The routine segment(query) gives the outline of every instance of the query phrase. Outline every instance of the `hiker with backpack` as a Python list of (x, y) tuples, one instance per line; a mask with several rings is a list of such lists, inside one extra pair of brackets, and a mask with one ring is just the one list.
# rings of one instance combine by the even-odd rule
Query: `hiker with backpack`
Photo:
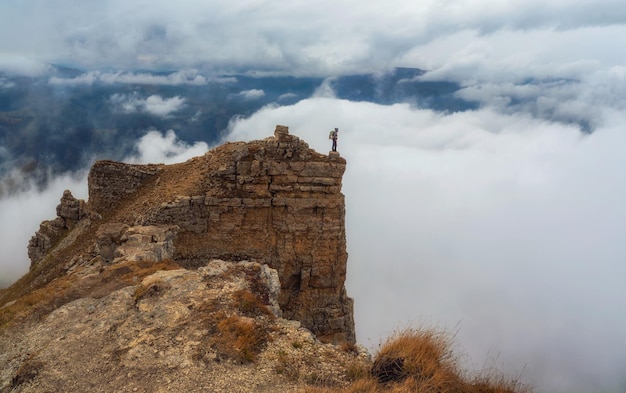
[(338, 128), (335, 128), (335, 129), (331, 131), (329, 135), (329, 139), (332, 139), (332, 151), (335, 152), (337, 151), (337, 146), (338, 132)]

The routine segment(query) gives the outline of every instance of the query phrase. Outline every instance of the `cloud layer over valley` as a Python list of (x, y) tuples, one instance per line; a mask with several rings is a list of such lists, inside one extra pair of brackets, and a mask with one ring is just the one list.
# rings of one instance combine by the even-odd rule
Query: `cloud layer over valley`
[[(228, 140), (247, 140), (267, 137), (276, 124), (289, 124), (291, 131), (322, 153), (330, 149), (326, 131), (337, 125), (340, 130), (339, 151), (348, 161), (343, 190), (346, 196), (349, 262), (348, 291), (355, 298), (358, 341), (373, 348), (394, 329), (409, 325), (434, 325), (456, 332), (460, 350), (468, 354), (468, 367), (494, 366), (535, 383), (539, 391), (612, 392), (622, 387), (626, 364), (621, 337), (626, 325), (626, 318), (620, 311), (626, 292), (621, 282), (625, 272), (626, 248), (620, 238), (626, 231), (626, 186), (620, 173), (626, 162), (621, 148), (626, 142), (620, 125), (626, 118), (617, 112), (605, 120), (610, 124), (587, 136), (576, 128), (523, 115), (507, 115), (490, 109), (446, 115), (401, 104), (387, 106), (327, 98), (312, 98), (288, 107), (267, 107), (249, 118), (233, 122)], [(7, 258), (1, 258), (3, 274), (24, 270), (15, 262), (26, 261), (25, 244), (41, 218), (52, 218), (63, 189), (70, 188), (79, 197), (86, 197), (85, 181), (66, 178), (57, 178), (44, 193), (24, 193), (0, 202), (3, 223), (20, 223), (1, 226)], [(149, 132), (137, 142), (137, 156), (127, 158), (127, 162), (176, 162), (204, 153), (207, 144), (185, 145), (172, 133)]]

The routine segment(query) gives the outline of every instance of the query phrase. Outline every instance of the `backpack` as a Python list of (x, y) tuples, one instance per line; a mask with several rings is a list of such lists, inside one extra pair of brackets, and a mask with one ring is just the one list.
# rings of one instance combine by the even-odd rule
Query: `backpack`
[(331, 130), (329, 134), (329, 139), (333, 139), (334, 134), (334, 130)]

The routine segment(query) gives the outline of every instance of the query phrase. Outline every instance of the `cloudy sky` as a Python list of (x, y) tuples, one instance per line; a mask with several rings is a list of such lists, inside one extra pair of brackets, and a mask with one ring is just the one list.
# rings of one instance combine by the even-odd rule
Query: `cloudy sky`
[(384, 3), (343, 0), (306, 2), (300, 1), (244, 0), (235, 2), (227, 0), (184, 0), (175, 2), (144, 0), (106, 0), (95, 3), (76, 0), (59, 0), (52, 3), (39, 0), (4, 0), (0, 6), (0, 36), (12, 38), (0, 41), (2, 68), (39, 73), (48, 62), (89, 68), (166, 69), (196, 68), (212, 70), (281, 71), (290, 74), (323, 75), (367, 70), (378, 71), (387, 67), (403, 65), (439, 70), (435, 75), (492, 79), (554, 73), (574, 75), (588, 72), (601, 62), (610, 65), (623, 65), (618, 37), (623, 36), (626, 8), (621, 0), (430, 0), (423, 1), (391, 0)]
[[(623, 392), (626, 388), (626, 203), (626, 50), (626, 3), (621, 0), (477, 0), (387, 1), (383, 3), (355, 1), (151, 1), (5, 0), (0, 3), (0, 36), (12, 38), (0, 40), (0, 70), (28, 75), (44, 74), (49, 63), (77, 66), (100, 77), (114, 70), (172, 70), (193, 82), (221, 71), (327, 76), (364, 71), (381, 72), (396, 65), (430, 70), (422, 79), (459, 81), (463, 87), (458, 95), (481, 102), (480, 110), (447, 115), (400, 104), (389, 106), (337, 100), (327, 85), (311, 98), (289, 107), (269, 107), (230, 125), (228, 140), (249, 140), (270, 136), (276, 124), (284, 124), (321, 153), (330, 150), (326, 136), (332, 126), (340, 129), (339, 151), (348, 161), (343, 190), (346, 196), (349, 257), (348, 292), (355, 298), (358, 341), (373, 348), (394, 329), (425, 324), (453, 331), (469, 368), (497, 367), (534, 383), (538, 392)], [(13, 263), (2, 263), (3, 274), (18, 274), (28, 268), (24, 247), (41, 220), (52, 216), (65, 187), (86, 198), (84, 181), (60, 177), (47, 192), (0, 202), (2, 244)], [(137, 141), (141, 155), (128, 161), (159, 161), (181, 159), (202, 151), (205, 145), (186, 146), (165, 130), (158, 130)], [(142, 97), (118, 96), (119, 110), (145, 111), (165, 116), (185, 106), (185, 97)], [(240, 94), (251, 99), (264, 92), (251, 90)], [(589, 125), (585, 134), (569, 120)]]

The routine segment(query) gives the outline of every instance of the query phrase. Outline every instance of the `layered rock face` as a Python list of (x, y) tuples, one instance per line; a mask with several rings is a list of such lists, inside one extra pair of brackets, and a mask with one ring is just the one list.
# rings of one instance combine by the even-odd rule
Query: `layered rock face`
[[(285, 318), (298, 320), (324, 342), (355, 342), (352, 299), (348, 297), (344, 286), (347, 260), (345, 226), (345, 206), (341, 187), (346, 161), (338, 155), (327, 156), (315, 152), (303, 141), (289, 133), (287, 127), (277, 126), (273, 137), (247, 143), (227, 143), (185, 163), (172, 165), (132, 165), (106, 161), (97, 162), (90, 171), (88, 211), (94, 222), (100, 222), (94, 254), (98, 254), (101, 263), (109, 264), (121, 257), (132, 260), (171, 258), (185, 268), (199, 268), (212, 259), (237, 261), (247, 260), (269, 265), (278, 271), (281, 287), (279, 303)], [(143, 251), (139, 253), (132, 246), (140, 243)], [(154, 243), (151, 248), (144, 247), (148, 243)]]

